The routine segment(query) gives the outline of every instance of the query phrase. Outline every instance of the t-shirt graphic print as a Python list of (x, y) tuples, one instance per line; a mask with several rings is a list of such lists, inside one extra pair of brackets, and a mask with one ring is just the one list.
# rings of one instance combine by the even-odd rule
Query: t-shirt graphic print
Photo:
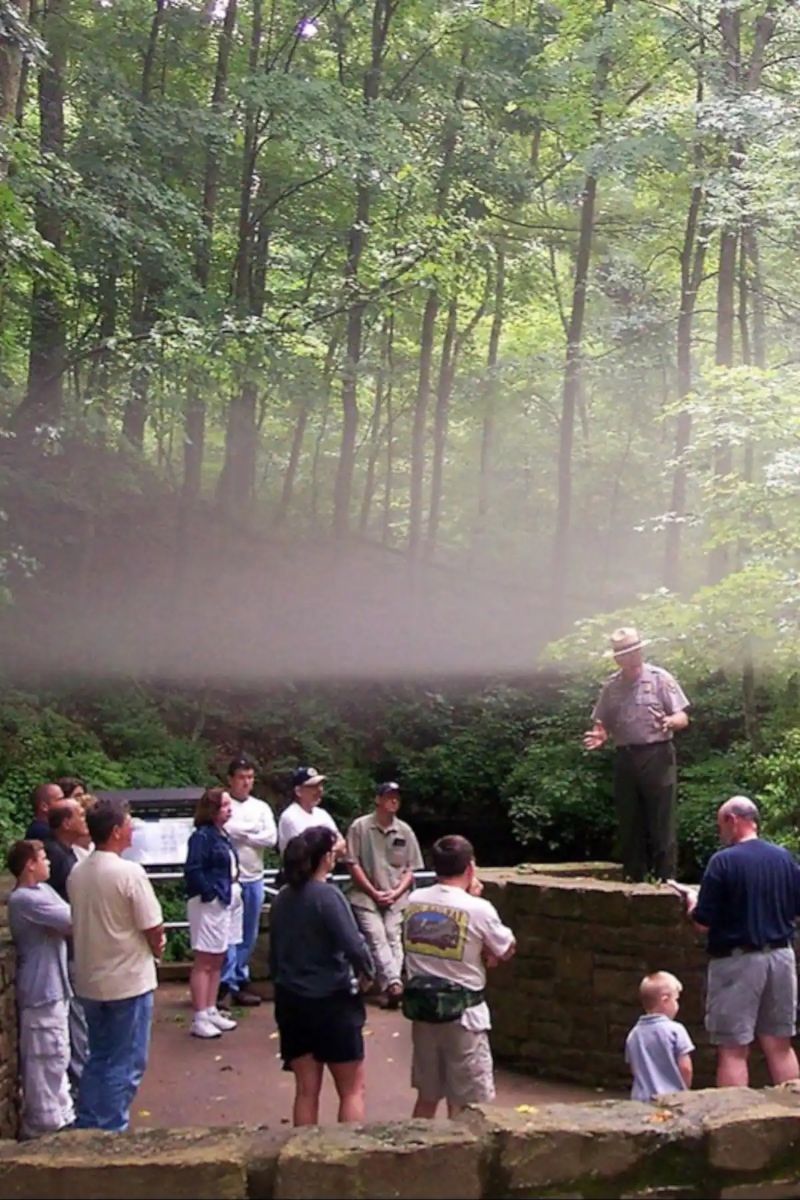
[(449, 960), (463, 961), (467, 937), (468, 915), (466, 911), (443, 905), (410, 904), (407, 909), (404, 930), (404, 946), (406, 953), (421, 954)]

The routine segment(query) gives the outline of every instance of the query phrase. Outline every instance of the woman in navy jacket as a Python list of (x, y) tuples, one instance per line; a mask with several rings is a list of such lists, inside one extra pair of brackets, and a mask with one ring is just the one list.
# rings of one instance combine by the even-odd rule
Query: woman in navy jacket
[(224, 959), (229, 945), (240, 943), (242, 936), (242, 910), (238, 855), (224, 828), (231, 815), (232, 802), (228, 793), (220, 787), (207, 790), (200, 799), (194, 818), (195, 829), (189, 840), (184, 873), (193, 962), (190, 981), (194, 1017), (190, 1031), (194, 1037), (213, 1038), (236, 1027), (236, 1022), (217, 1010), (216, 1001)]

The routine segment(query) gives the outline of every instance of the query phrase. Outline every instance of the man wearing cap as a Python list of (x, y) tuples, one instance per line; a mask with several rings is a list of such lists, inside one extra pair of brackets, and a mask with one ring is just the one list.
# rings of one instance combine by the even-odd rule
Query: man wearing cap
[(346, 844), (330, 814), (320, 807), (326, 776), (321, 774), (313, 767), (299, 767), (293, 772), (292, 781), (294, 799), (281, 814), (278, 824), (278, 849), (282, 856), (289, 841), (309, 828), (321, 826), (331, 829), (337, 836), (337, 842), (334, 847), (337, 858), (342, 858), (346, 853)]
[(397, 1008), (402, 992), (402, 972), (403, 960), (402, 933), (403, 911), (408, 893), (414, 882), (414, 871), (422, 869), (424, 865), (416, 836), (410, 826), (396, 817), (400, 804), (400, 786), (395, 782), (386, 782), (377, 787), (374, 812), (355, 819), (347, 832), (347, 850), (354, 885), (349, 897), (357, 921), (368, 944), (377, 968), (377, 981), (385, 997), (385, 1007)]
[(677, 854), (676, 835), (676, 760), (673, 739), (674, 732), (687, 728), (689, 702), (678, 683), (667, 671), (644, 661), (642, 651), (648, 642), (642, 640), (635, 628), (620, 628), (611, 635), (609, 656), (614, 658), (619, 668), (603, 687), (592, 714), (593, 726), (583, 737), (584, 746), (590, 750), (601, 748), (611, 736), (615, 744), (614, 787), (625, 876), (634, 881), (642, 881), (649, 873), (664, 881), (675, 874)]

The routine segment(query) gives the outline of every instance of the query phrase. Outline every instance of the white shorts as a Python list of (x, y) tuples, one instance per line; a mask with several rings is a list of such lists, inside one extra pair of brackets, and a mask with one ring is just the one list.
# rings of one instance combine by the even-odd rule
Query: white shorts
[(204, 903), (198, 895), (188, 900), (187, 909), (192, 950), (210, 953), (225, 953), (230, 945), (237, 945), (242, 941), (243, 931), (242, 923), (243, 915), (240, 884), (232, 884), (231, 905), (225, 905), (218, 899)]

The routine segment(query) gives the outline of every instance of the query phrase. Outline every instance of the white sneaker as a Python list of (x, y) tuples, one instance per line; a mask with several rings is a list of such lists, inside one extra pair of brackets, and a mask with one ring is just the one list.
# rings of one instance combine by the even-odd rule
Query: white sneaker
[(205, 1015), (208, 1021), (217, 1029), (222, 1032), (230, 1031), (236, 1028), (238, 1023), (237, 1021), (220, 1012), (216, 1007), (207, 1010)]
[(216, 1038), (221, 1036), (221, 1030), (212, 1023), (207, 1014), (196, 1014), (192, 1022), (190, 1033), (193, 1036), (201, 1038)]

